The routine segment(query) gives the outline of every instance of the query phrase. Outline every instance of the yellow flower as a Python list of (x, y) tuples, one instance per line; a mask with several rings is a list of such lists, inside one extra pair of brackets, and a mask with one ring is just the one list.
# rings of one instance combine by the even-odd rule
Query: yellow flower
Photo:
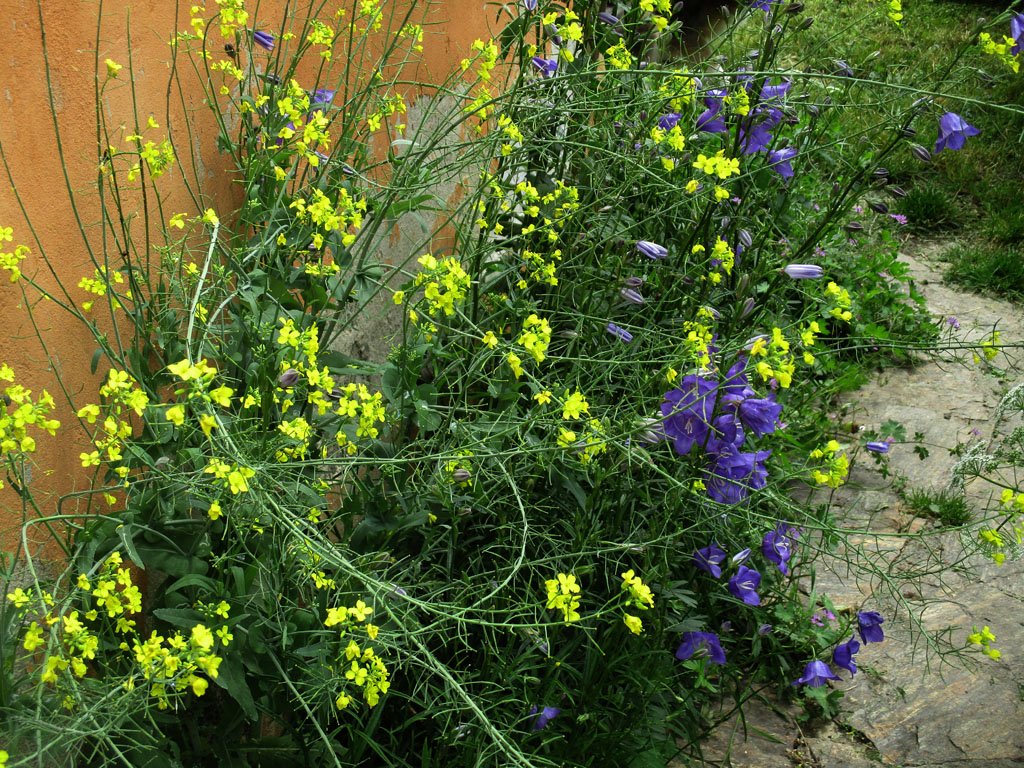
[(483, 344), (487, 345), (490, 349), (494, 349), (498, 345), (498, 340), (495, 334), (491, 331), (487, 331), (484, 335), (481, 340)]
[(200, 697), (204, 695), (209, 685), (208, 681), (203, 678), (196, 676), (191, 676), (190, 683), (195, 696)]
[(219, 224), (219, 219), (216, 214), (213, 208), (208, 208), (204, 213), (202, 217), (202, 221), (211, 225), (211, 226), (215, 226)]
[(119, 72), (123, 67), (123, 65), (119, 65), (108, 57), (105, 61), (108, 78), (117, 78)]
[(643, 631), (642, 620), (638, 617), (628, 614), (624, 614), (623, 620), (628, 629), (635, 635), (640, 635)]
[(215, 521), (221, 517), (223, 513), (219, 501), (214, 501), (210, 506), (208, 510), (208, 515), (211, 520)]
[(180, 405), (176, 405), (167, 410), (165, 414), (166, 420), (171, 422), (179, 427), (183, 425), (185, 413), (184, 412), (184, 408)]
[(43, 634), (42, 629), (37, 623), (33, 621), (26, 633), (24, 640), (23, 646), (26, 651), (33, 651), (38, 647), (43, 644)]
[(514, 353), (509, 353), (507, 360), (514, 374), (517, 379), (521, 377), (523, 373), (522, 362), (520, 357)]
[(91, 588), (90, 582), (85, 574), (80, 574), (77, 580), (77, 588), (84, 590), (90, 590)]
[(571, 394), (567, 389), (565, 392), (565, 399), (563, 405), (563, 419), (579, 419), (583, 413), (589, 414), (589, 405), (582, 393), (577, 389)]
[(544, 390), (534, 395), (534, 399), (536, 400), (539, 405), (545, 405), (550, 403), (552, 399), (552, 393), (548, 390)]

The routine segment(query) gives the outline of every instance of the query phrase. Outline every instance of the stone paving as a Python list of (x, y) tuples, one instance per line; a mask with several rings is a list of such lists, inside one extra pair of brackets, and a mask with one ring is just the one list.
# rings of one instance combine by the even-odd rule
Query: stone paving
[[(956, 567), (922, 576), (900, 586), (902, 620), (885, 624), (886, 642), (863, 646), (857, 660), (861, 671), (851, 680), (845, 672), (843, 714), (833, 722), (799, 725), (795, 709), (779, 704), (755, 704), (746, 710), (746, 739), (742, 727), (721, 726), (705, 746), (706, 765), (746, 768), (876, 768), (881, 765), (911, 768), (1005, 768), (1024, 765), (1024, 561), (1007, 560), (1003, 567), (979, 555)], [(995, 408), (1007, 388), (1024, 380), (1024, 349), (1007, 349), (996, 357), (989, 368), (973, 364), (971, 351), (956, 350), (910, 369), (889, 370), (849, 397), (843, 419), (876, 428), (890, 418), (906, 425), (908, 437), (923, 431), (931, 455), (922, 462), (908, 446), (895, 446), (889, 455), (890, 467), (906, 479), (906, 488), (942, 489), (948, 483), (955, 458), (945, 448), (991, 436)], [(903, 576), (937, 552), (944, 563), (953, 564), (962, 552), (957, 533), (939, 533), (919, 540), (899, 536), (937, 525), (908, 511), (888, 479), (883, 478), (862, 453), (846, 485), (827, 498), (840, 525), (863, 532), (848, 537), (848, 551), (821, 558), (816, 588), (827, 593), (838, 608), (892, 611), (895, 600), (879, 578), (855, 577), (847, 571), (846, 557), (861, 555), (895, 578)], [(941, 283), (940, 244), (916, 246), (916, 256), (901, 256), (937, 318), (956, 317), (961, 327), (954, 336), (967, 342), (985, 339), (998, 327), (1003, 345), (1024, 342), (1024, 311), (996, 299), (958, 292)], [(990, 625), (1003, 655), (997, 662), (981, 656), (971, 668), (944, 666), (913, 637), (906, 620), (912, 614), (929, 630), (953, 627), (952, 640), (961, 647), (974, 626)], [(968, 486), (967, 498), (978, 506), (988, 503), (991, 492), (978, 482)]]

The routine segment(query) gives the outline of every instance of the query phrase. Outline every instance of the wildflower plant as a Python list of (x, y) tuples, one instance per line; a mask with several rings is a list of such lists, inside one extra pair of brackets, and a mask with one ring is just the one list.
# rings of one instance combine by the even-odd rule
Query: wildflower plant
[[(780, 50), (805, 28), (798, 4), (758, 3), (748, 9), (762, 35), (756, 60), (723, 46), (720, 66), (648, 63), (672, 30), (670, 3), (655, 0), (609, 10), (531, 2), (501, 6), (499, 37), (475, 42), (452, 74), (412, 100), (407, 74), (430, 42), (423, 7), (373, 0), (276, 19), (239, 0), (195, 7), (172, 39), (176, 87), (201, 90), (242, 204), (215, 195), (180, 157), (192, 144), (147, 116), (122, 138), (99, 102), (98, 222), (128, 222), (137, 199), (160, 243), (122, 225), (70, 286), (40, 279), (49, 256), (19, 241), (0, 261), (27, 307), (44, 297), (86, 325), (96, 342), (97, 395), (62, 389), (89, 443), (80, 460), (92, 483), (50, 511), (33, 497), (24, 467), (35, 441), (56, 430), (53, 398), (18, 388), (8, 367), (2, 455), (26, 508), (26, 530), (48, 524), (68, 554), (68, 572), (11, 587), (4, 608), (4, 708), (14, 747), (36, 759), (69, 752), (98, 764), (242, 763), (255, 751), (279, 761), (342, 765), (422, 759), (424, 764), (623, 765), (646, 751), (664, 760), (697, 747), (714, 694), (794, 681), (832, 707), (834, 667), (854, 672), (858, 642), (882, 642), (884, 615), (871, 607), (833, 623), (827, 596), (800, 592), (818, 549), (840, 534), (820, 507), (796, 504), (784, 492), (793, 481), (835, 489), (846, 480), (850, 460), (831, 432), (807, 417), (883, 301), (915, 312), (871, 267), (842, 268), (822, 250), (856, 237), (883, 243), (887, 217), (868, 228), (851, 217), (855, 204), (878, 201), (885, 158), (909, 149), (908, 131), (931, 116), (907, 94), (891, 96), (884, 119), (858, 143), (831, 134), (831, 112), (842, 109), (834, 73), (786, 69)], [(395, 321), (388, 354), (366, 360), (340, 343), (377, 311)], [(390, 262), (380, 257), (396, 226), (415, 220), (422, 229)], [(164, 209), (163, 185), (179, 176), (194, 200), (190, 211)], [(98, 92), (132, 81), (112, 59), (97, 71)], [(944, 149), (955, 150), (971, 126), (943, 117)], [(437, 196), (442, 182), (461, 185), (451, 201)]]

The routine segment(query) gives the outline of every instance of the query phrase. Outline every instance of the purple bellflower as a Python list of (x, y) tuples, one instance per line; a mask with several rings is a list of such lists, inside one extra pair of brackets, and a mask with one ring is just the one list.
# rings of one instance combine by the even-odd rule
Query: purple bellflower
[(329, 89), (317, 89), (312, 92), (312, 97), (310, 107), (310, 112), (325, 111), (331, 106), (335, 95), (335, 90)]
[(883, 454), (887, 454), (889, 451), (889, 444), (886, 442), (868, 442), (865, 446), (866, 450), (874, 453)]
[(644, 255), (654, 260), (658, 260), (666, 257), (668, 252), (665, 247), (651, 241), (639, 240), (636, 245), (637, 249)]
[(980, 134), (980, 130), (970, 125), (960, 116), (951, 112), (947, 112), (940, 119), (938, 137), (934, 150), (936, 154), (944, 149), (959, 150), (963, 148), (967, 137), (974, 136)]
[(682, 379), (680, 387), (665, 394), (665, 401), (661, 405), (661, 413), (665, 417), (664, 428), (666, 435), (674, 441), (674, 447), (678, 455), (686, 455), (695, 444), (702, 446), (708, 434), (710, 418), (715, 406), (717, 384), (698, 375), (688, 375)]
[(722, 571), (720, 566), (726, 557), (726, 553), (713, 542), (709, 546), (699, 549), (694, 553), (693, 558), (694, 565), (700, 569), (705, 571), (716, 579), (721, 577)]
[(768, 155), (769, 167), (786, 179), (792, 178), (794, 174), (790, 160), (799, 153), (795, 148), (789, 147), (780, 149), (769, 151)]
[(664, 131), (669, 131), (676, 126), (680, 119), (681, 115), (682, 114), (673, 112), (662, 115), (658, 118), (658, 128)]
[(794, 685), (805, 684), (811, 687), (819, 687), (825, 685), (826, 680), (839, 680), (840, 678), (834, 674), (830, 668), (825, 662), (815, 660), (808, 663), (805, 668), (803, 676), (793, 683)]
[(748, 498), (750, 491), (764, 488), (767, 484), (767, 471), (762, 464), (770, 455), (772, 451), (763, 451), (750, 453), (738, 451), (735, 447), (729, 447), (714, 456), (712, 462), (704, 473), (704, 479), (709, 497), (722, 504), (736, 504), (745, 502)]
[(727, 133), (727, 128), (725, 122), (720, 116), (720, 106), (710, 107), (698, 116), (696, 123), (696, 130), (701, 131), (718, 134)]
[(1010, 48), (1010, 55), (1016, 55), (1020, 52), (1022, 44), (1024, 44), (1024, 14), (1019, 14), (1010, 20), (1010, 37), (1015, 41), (1015, 45)]
[(726, 663), (726, 655), (721, 647), (719, 637), (713, 633), (697, 632), (684, 632), (682, 638), (682, 642), (675, 652), (675, 658), (684, 661), (696, 655), (700, 656), (707, 655), (710, 662), (720, 665)]
[(272, 34), (262, 31), (253, 31), (254, 43), (268, 52), (272, 52), (274, 48), (275, 44), (274, 38)]
[(597, 15), (598, 20), (606, 24), (613, 26), (619, 24), (619, 19), (615, 16), (606, 12), (602, 12)]
[(787, 526), (783, 523), (765, 535), (762, 541), (762, 553), (766, 560), (776, 565), (784, 575), (789, 575), (788, 562), (792, 553), (792, 542), (788, 535)]
[[(543, 707), (530, 731), (539, 731), (546, 727), (549, 722), (561, 712), (560, 708), (552, 707)], [(537, 706), (531, 708), (529, 715), (531, 716), (538, 713)]]
[(756, 591), (761, 581), (761, 574), (755, 570), (741, 564), (736, 572), (727, 584), (729, 592), (746, 604), (753, 606), (758, 606), (762, 603)]
[(751, 4), (751, 9), (756, 10), (762, 10), (766, 12), (770, 12), (770, 6), (780, 1), (778, 0), (755, 0)]
[(629, 332), (613, 323), (609, 322), (606, 326), (606, 331), (618, 339), (626, 343), (630, 343), (633, 339), (633, 335)]
[(863, 612), (857, 613), (858, 629), (861, 639), (865, 644), (884, 641), (884, 634), (881, 625), (885, 620), (878, 612), (873, 611)]
[(765, 84), (761, 90), (761, 99), (767, 101), (785, 96), (789, 92), (792, 82), (783, 82), (778, 85), (771, 85)]
[(538, 0), (522, 0), (522, 4), (527, 11), (531, 12), (536, 10), (538, 6)]
[(717, 454), (729, 448), (738, 448), (744, 443), (745, 435), (741, 425), (733, 414), (724, 414), (715, 418), (711, 425), (710, 433), (704, 445), (706, 452), (710, 454)]
[(751, 120), (747, 119), (741, 124), (739, 137), (742, 150), (742, 154), (746, 155), (766, 150), (773, 138), (769, 131), (769, 126), (763, 122), (759, 122), (755, 125), (751, 125)]
[(751, 548), (747, 548), (734, 555), (731, 559), (733, 563), (737, 564), (741, 563), (747, 559), (751, 553)]
[(838, 667), (844, 668), (849, 671), (851, 675), (855, 675), (857, 668), (854, 656), (860, 649), (860, 644), (853, 635), (846, 643), (837, 645), (833, 653), (833, 663)]
[(723, 407), (734, 409), (742, 423), (747, 427), (758, 437), (775, 431), (779, 416), (782, 410), (782, 405), (776, 402), (771, 394), (766, 398), (757, 398), (755, 392), (747, 386), (742, 386), (738, 392), (734, 391), (727, 393), (722, 399)]
[(645, 301), (642, 295), (634, 289), (627, 287), (620, 288), (620, 295), (624, 301), (637, 305), (641, 305), (645, 303)]
[(783, 268), (783, 272), (792, 279), (816, 279), (823, 276), (823, 268), (817, 265), (801, 264), (789, 264)]
[(537, 69), (545, 78), (552, 77), (556, 74), (558, 65), (557, 59), (547, 59), (535, 56), (531, 60), (533, 67)]

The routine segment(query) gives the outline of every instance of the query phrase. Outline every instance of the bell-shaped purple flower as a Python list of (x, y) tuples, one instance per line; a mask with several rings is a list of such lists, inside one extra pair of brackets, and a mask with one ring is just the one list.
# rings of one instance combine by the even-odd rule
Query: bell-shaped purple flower
[(786, 179), (792, 178), (794, 174), (790, 160), (799, 153), (797, 150), (791, 147), (788, 147), (776, 150), (773, 150), (768, 153), (768, 159), (769, 167)]
[(877, 612), (873, 611), (863, 612), (857, 613), (858, 629), (861, 639), (865, 644), (884, 641), (884, 633), (880, 625), (886, 620)]
[(255, 44), (260, 47), (269, 52), (273, 51), (275, 44), (274, 36), (267, 32), (257, 30), (253, 32), (253, 39)]
[(629, 332), (615, 324), (609, 322), (606, 326), (606, 331), (618, 339), (626, 343), (630, 343), (633, 339), (633, 335)]
[(771, 451), (765, 451), (749, 453), (739, 451), (734, 447), (728, 447), (714, 456), (712, 462), (704, 473), (704, 479), (709, 497), (722, 504), (736, 504), (746, 502), (751, 490), (763, 489), (767, 484), (767, 472), (762, 463), (771, 455)]
[(661, 115), (658, 119), (658, 128), (664, 131), (668, 131), (675, 127), (675, 125), (680, 121), (681, 114), (673, 112)]
[(332, 89), (317, 89), (312, 92), (312, 96), (310, 106), (310, 113), (326, 111), (332, 104), (336, 91)]
[(674, 654), (677, 659), (684, 661), (696, 655), (698, 657), (706, 655), (710, 662), (720, 665), (726, 663), (726, 657), (719, 640), (718, 636), (713, 633), (699, 632), (684, 632), (682, 638), (682, 642)]
[(868, 442), (864, 447), (870, 452), (881, 454), (887, 454), (889, 451), (889, 443), (885, 442)]
[(850, 640), (845, 643), (837, 645), (833, 653), (833, 663), (838, 667), (844, 668), (853, 675), (857, 672), (856, 662), (854, 658), (855, 654), (860, 651), (860, 644), (853, 635)]
[[(554, 707), (544, 707), (542, 708), (530, 731), (539, 731), (546, 727), (549, 722), (560, 713), (561, 709)], [(539, 713), (536, 706), (535, 706), (530, 709), (529, 715), (532, 716)]]
[(726, 559), (726, 553), (713, 542), (709, 546), (699, 549), (694, 553), (693, 558), (694, 565), (717, 579), (722, 576), (721, 563)]
[(778, 423), (778, 418), (782, 410), (782, 405), (776, 402), (773, 395), (763, 398), (757, 398), (755, 392), (747, 386), (742, 386), (737, 393), (734, 389), (722, 398), (724, 408), (733, 409), (743, 424), (747, 427), (758, 437), (774, 432)]
[(736, 573), (728, 581), (728, 591), (747, 605), (758, 606), (762, 603), (756, 591), (760, 584), (762, 578), (760, 573), (741, 564)]
[(739, 448), (745, 442), (745, 434), (741, 424), (733, 413), (726, 413), (714, 418), (712, 423), (710, 433), (704, 445), (706, 452), (710, 454), (717, 454), (728, 448)]
[(522, 0), (523, 7), (528, 11), (531, 12), (536, 10), (538, 6), (538, 0)]
[(546, 59), (535, 55), (531, 60), (532, 66), (546, 78), (552, 77), (556, 74), (558, 65), (557, 59)]
[(786, 524), (781, 524), (775, 529), (767, 533), (762, 540), (762, 553), (766, 560), (776, 565), (785, 576), (789, 574), (787, 563), (792, 553), (792, 541), (787, 534), (788, 530)]
[(740, 145), (742, 149), (742, 154), (752, 154), (767, 149), (773, 138), (769, 132), (769, 128), (763, 121), (752, 125), (751, 120), (747, 119), (740, 125)]
[(817, 265), (801, 264), (789, 264), (783, 268), (783, 272), (792, 279), (816, 279), (823, 276), (823, 268)]
[(665, 401), (661, 405), (661, 412), (666, 419), (664, 423), (664, 430), (667, 436), (674, 441), (674, 447), (678, 455), (686, 455), (695, 444), (703, 445), (710, 428), (709, 422), (715, 406), (716, 394), (716, 383), (696, 375), (688, 375), (682, 379), (680, 387), (665, 394)]
[(808, 663), (805, 668), (803, 676), (793, 683), (794, 685), (805, 684), (811, 687), (819, 687), (825, 685), (827, 680), (839, 680), (840, 678), (834, 674), (830, 668), (825, 662), (815, 660)]
[(766, 84), (762, 87), (761, 94), (761, 99), (765, 101), (783, 97), (789, 92), (792, 82), (783, 82), (777, 85), (770, 85)]
[(1015, 45), (1011, 47), (1010, 54), (1015, 56), (1019, 53), (1024, 42), (1024, 14), (1019, 14), (1010, 20), (1010, 37), (1015, 41)]
[(639, 240), (636, 245), (637, 250), (649, 258), (656, 260), (662, 259), (666, 257), (668, 252), (665, 247), (653, 242), (644, 240)]
[(959, 150), (963, 148), (967, 137), (980, 134), (980, 130), (970, 125), (959, 115), (948, 111), (940, 119), (938, 137), (935, 147), (936, 154), (944, 149)]

